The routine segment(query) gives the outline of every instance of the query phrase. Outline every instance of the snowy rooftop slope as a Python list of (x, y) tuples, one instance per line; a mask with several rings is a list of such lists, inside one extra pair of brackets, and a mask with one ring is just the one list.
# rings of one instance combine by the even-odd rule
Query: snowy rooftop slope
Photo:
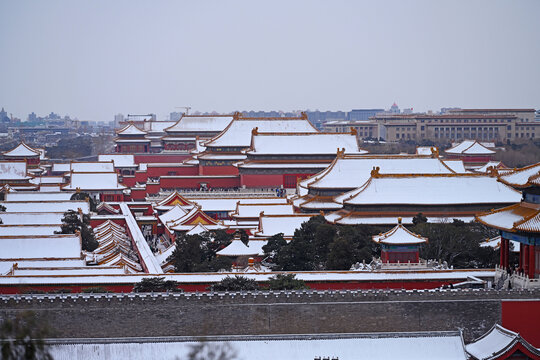
[(25, 180), (31, 178), (27, 174), (27, 166), (25, 161), (0, 161), (0, 180)]
[[(55, 231), (60, 232), (61, 228), (61, 222), (55, 225), (3, 225), (5, 224), (0, 225), (0, 236), (19, 236), (42, 235), (54, 235)], [(4, 216), (0, 215), (0, 219)]]
[(70, 169), (72, 172), (83, 173), (106, 172), (115, 172), (114, 164), (111, 160), (107, 162), (71, 162)]
[(497, 324), (492, 329), (474, 342), (466, 345), (466, 351), (476, 359), (481, 360), (496, 359), (503, 358), (505, 353), (512, 349), (516, 344), (520, 343), (523, 347), (536, 356), (540, 357), (540, 350), (533, 347), (519, 336), (519, 334), (509, 330)]
[(81, 240), (78, 234), (68, 234), (66, 235), (36, 236), (22, 236), (18, 237), (12, 236), (0, 236), (0, 247), (2, 250), (0, 253), (0, 259), (44, 259), (48, 258), (52, 259), (67, 258), (81, 258)]
[(25, 191), (20, 191), (16, 192), (12, 192), (6, 193), (5, 200), (8, 201), (56, 201), (69, 200), (74, 193), (66, 191), (64, 192), (47, 192)]
[(75, 190), (78, 188), (83, 191), (88, 190), (122, 190), (127, 187), (118, 182), (118, 177), (117, 173), (113, 172), (93, 173), (78, 173), (74, 172), (71, 174), (70, 183), (62, 188), (64, 189), (69, 190)]
[(504, 230), (513, 231), (540, 232), (540, 204), (523, 203), (519, 203), (500, 209), (494, 210), (489, 213), (477, 215), (477, 220), (489, 226)]
[(450, 174), (454, 172), (440, 160), (436, 158), (408, 156), (379, 156), (375, 155), (363, 156), (348, 156), (346, 154), (344, 158), (338, 158), (330, 165), (328, 169), (303, 181), (302, 185), (312, 188), (329, 188), (350, 189), (358, 187), (365, 183), (369, 178), (374, 167), (380, 167), (379, 172), (383, 174)]
[(184, 115), (178, 122), (169, 128), (165, 129), (167, 133), (182, 132), (220, 132), (226, 128), (230, 124), (233, 119), (233, 115), (221, 116), (196, 116)]
[(292, 204), (252, 204), (245, 204), (241, 203), (237, 205), (235, 212), (231, 213), (231, 215), (236, 218), (258, 218), (261, 212), (267, 215), (289, 215), (294, 214), (294, 208)]
[(33, 157), (39, 155), (41, 155), (39, 151), (35, 149), (32, 148), (23, 142), (20, 143), (20, 144), (13, 149), (9, 151), (3, 153), (4, 156), (11, 157)]
[(239, 200), (242, 204), (257, 203), (281, 203), (286, 204), (288, 199), (284, 198), (268, 197), (239, 197), (217, 198), (203, 198), (189, 197), (189, 200), (194, 202), (201, 206), (203, 211), (234, 211)]
[(63, 212), (43, 212), (39, 213), (33, 212), (14, 212), (12, 213), (1, 213), (0, 218), (4, 225), (49, 225), (62, 224)]
[(539, 174), (540, 172), (540, 163), (530, 165), (523, 168), (518, 169), (515, 171), (505, 175), (499, 177), (500, 181), (509, 185), (514, 186), (520, 187), (527, 186), (530, 178)]
[(432, 148), (434, 147), (428, 146), (418, 146), (416, 149), (416, 154), (419, 155), (428, 155), (428, 156), (432, 155)]
[(129, 135), (133, 136), (134, 135), (145, 135), (148, 133), (147, 132), (140, 129), (133, 124), (128, 124), (123, 128), (117, 131), (116, 133), (119, 135)]
[(224, 256), (255, 256), (264, 254), (262, 248), (266, 243), (266, 241), (258, 240), (253, 240), (248, 242), (248, 245), (246, 245), (239, 239), (234, 239), (228, 246), (221, 250), (216, 253), (217, 255)]
[(375, 235), (371, 238), (376, 242), (386, 244), (400, 245), (411, 244), (417, 244), (426, 243), (427, 239), (411, 232), (403, 226), (400, 218), (397, 226), (387, 232), (377, 235)]
[(465, 169), (465, 168), (464, 164), (462, 160), (442, 160), (443, 163), (456, 173), (464, 174), (469, 172)]
[(196, 226), (187, 232), (186, 231), (186, 235), (196, 235), (204, 233), (209, 231), (209, 229), (202, 224), (197, 224)]
[(148, 121), (144, 123), (144, 130), (150, 133), (164, 133), (166, 129), (172, 126), (177, 122), (174, 121)]
[[(427, 333), (397, 333), (355, 334), (330, 336), (318, 335), (287, 337), (272, 339), (264, 338), (259, 340), (257, 336), (237, 337), (227, 337), (220, 341), (214, 339), (205, 342), (206, 351), (201, 354), (201, 358), (209, 358), (207, 349), (221, 349), (226, 346), (237, 354), (237, 359), (278, 360), (291, 360), (325, 358), (385, 360), (389, 359), (442, 360), (463, 360), (467, 359), (461, 336), (456, 332), (431, 332)], [(199, 343), (194, 342), (145, 342), (98, 344), (71, 344), (53, 345), (50, 350), (52, 356), (58, 360), (81, 358), (88, 359), (129, 359), (133, 360), (153, 358), (167, 360), (188, 358), (191, 349)]]
[(136, 167), (138, 166), (135, 162), (133, 154), (102, 154), (98, 156), (98, 161), (101, 162), (108, 162), (112, 161), (114, 163), (114, 167)]
[(161, 222), (169, 229), (169, 225), (185, 216), (188, 212), (188, 210), (184, 209), (178, 205), (173, 206), (171, 209), (159, 216), (158, 216)]
[(221, 133), (203, 144), (206, 146), (217, 147), (239, 147), (248, 148), (250, 145), (252, 130), (257, 127), (259, 132), (314, 132), (318, 132), (307, 119), (296, 119), (285, 118), (281, 119), (245, 119), (233, 120)]
[(54, 163), (52, 167), (52, 172), (69, 172), (71, 168), (71, 164), (67, 163)]
[(475, 140), (465, 140), (449, 149), (445, 150), (446, 153), (451, 154), (477, 155), (488, 155), (495, 154), (495, 151), (491, 150), (479, 143)]
[(36, 178), (30, 180), (30, 183), (38, 185), (43, 184), (62, 184), (65, 182), (63, 176), (41, 176), (37, 177), (34, 177)]
[(409, 204), (431, 205), (450, 204), (478, 204), (501, 203), (515, 203), (521, 201), (521, 193), (499, 182), (494, 178), (486, 176), (454, 175), (427, 176), (417, 175), (397, 177), (378, 175), (382, 177), (374, 177), (361, 187), (334, 199), (347, 204), (357, 205), (394, 204), (398, 205)]
[(339, 149), (345, 149), (345, 153), (367, 153), (367, 151), (360, 149), (356, 135), (352, 133), (263, 133), (259, 132), (252, 135), (251, 144), (251, 148), (245, 153), (253, 155), (294, 155), (298, 154), (305, 155), (335, 155)]
[(255, 236), (262, 237), (269, 237), (279, 233), (283, 233), (285, 237), (292, 237), (296, 229), (299, 229), (303, 223), (308, 221), (314, 214), (296, 214), (294, 215), (264, 215), (260, 216), (258, 229), (255, 233)]
[(488, 168), (490, 167), (497, 168), (503, 165), (502, 162), (498, 161), (489, 161), (489, 162), (484, 165), (484, 166), (477, 168), (474, 169), (475, 172), (483, 173), (487, 173)]
[(8, 201), (0, 202), (0, 205), (6, 206), (6, 213), (29, 213), (33, 212), (48, 213), (62, 213), (71, 210), (78, 211), (79, 207), (86, 215), (90, 210), (88, 201), (69, 200), (67, 201), (22, 201), (12, 202)]

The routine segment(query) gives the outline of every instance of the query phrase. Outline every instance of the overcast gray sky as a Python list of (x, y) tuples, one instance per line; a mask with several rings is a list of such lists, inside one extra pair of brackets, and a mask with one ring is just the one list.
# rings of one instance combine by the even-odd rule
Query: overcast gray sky
[(112, 120), (115, 113), (156, 113), (161, 120), (178, 106), (191, 106), (194, 110), (228, 112), (235, 110), (349, 110), (355, 108), (388, 108), (395, 100), (401, 108), (408, 107), (421, 111), (449, 106), (474, 107), (540, 107), (540, 1), (453, 0), (449, 1), (374, 1), (99, 1), (15, 1), (0, 0), (0, 105), (15, 116), (25, 119), (31, 110), (42, 116), (52, 111), (77, 117), (82, 120)]

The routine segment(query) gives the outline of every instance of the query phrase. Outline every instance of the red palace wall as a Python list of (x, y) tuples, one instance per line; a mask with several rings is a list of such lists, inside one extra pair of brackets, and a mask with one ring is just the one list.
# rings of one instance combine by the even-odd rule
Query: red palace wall
[(448, 159), (456, 159), (463, 160), (464, 163), (486, 163), (492, 160), (493, 156), (492, 155), (480, 156), (465, 156), (447, 155)]
[(135, 162), (136, 164), (145, 163), (180, 163), (186, 159), (191, 158), (191, 155), (187, 153), (183, 154), (168, 154), (159, 153), (155, 154), (134, 154)]
[(149, 166), (146, 172), (148, 177), (157, 177), (170, 175), (183, 176), (187, 176), (198, 175), (199, 170), (197, 165), (192, 166), (172, 166), (174, 167), (168, 166)]
[(240, 186), (240, 177), (215, 177), (195, 176), (192, 177), (161, 177), (159, 187), (164, 189), (181, 188), (199, 188), (201, 183), (207, 183), (209, 188), (235, 188)]
[(144, 200), (146, 196), (146, 189), (132, 189), (131, 192), (131, 197), (130, 195), (131, 200)]
[(136, 177), (134, 176), (123, 176), (122, 178), (122, 182), (120, 182), (126, 186), (131, 187), (135, 185), (136, 181)]
[(263, 187), (281, 187), (283, 184), (283, 174), (278, 174), (256, 175), (251, 174), (249, 175), (240, 175), (241, 179), (241, 185), (244, 185), (249, 188), (250, 187), (256, 188)]
[(540, 347), (540, 300), (522, 301), (515, 301), (507, 300), (502, 302), (502, 326), (508, 329), (519, 333), (527, 342), (536, 347)]
[(202, 175), (239, 175), (238, 168), (234, 166), (199, 166), (199, 174)]
[(96, 227), (100, 225), (108, 220), (124, 227), (126, 227), (126, 223), (124, 219), (122, 218), (115, 218), (111, 217), (110, 219), (91, 219), (90, 221), (90, 225), (92, 228)]

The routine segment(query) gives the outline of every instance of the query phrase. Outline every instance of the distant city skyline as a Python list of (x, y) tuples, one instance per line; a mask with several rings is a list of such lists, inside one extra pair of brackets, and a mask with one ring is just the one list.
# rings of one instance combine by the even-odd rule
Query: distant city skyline
[(327, 111), (378, 108), (388, 109), (394, 101), (403, 109), (411, 107), (420, 112), (448, 107), (479, 108), (540, 108), (540, 23), (536, 19), (540, 11), (540, 1), (406, 1), (306, 1), (256, 3), (245, 1), (172, 2), (108, 1), (100, 0), (91, 2), (54, 0), (45, 2), (2, 1), (0, 7), (0, 104), (8, 113), (23, 120), (32, 112), (44, 117), (52, 111), (83, 120), (112, 121), (117, 113), (155, 113), (161, 121), (183, 106), (192, 106), (192, 111), (229, 113), (235, 110), (291, 110), (305, 109)]

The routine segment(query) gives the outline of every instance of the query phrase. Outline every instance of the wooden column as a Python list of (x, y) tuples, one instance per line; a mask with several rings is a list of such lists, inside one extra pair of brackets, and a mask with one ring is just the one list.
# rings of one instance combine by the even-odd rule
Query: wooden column
[(504, 238), (501, 237), (499, 249), (500, 253), (500, 267), (503, 268), (504, 268), (504, 258), (505, 260), (504, 251), (504, 242), (505, 242)]
[(523, 249), (523, 271), (525, 275), (528, 275), (529, 273), (530, 258), (529, 257), (529, 245), (522, 244), (521, 243), (520, 248)]
[(531, 279), (535, 278), (535, 271), (536, 267), (535, 260), (535, 245), (528, 245), (528, 252), (529, 257), (528, 261), (529, 269), (529, 278)]

